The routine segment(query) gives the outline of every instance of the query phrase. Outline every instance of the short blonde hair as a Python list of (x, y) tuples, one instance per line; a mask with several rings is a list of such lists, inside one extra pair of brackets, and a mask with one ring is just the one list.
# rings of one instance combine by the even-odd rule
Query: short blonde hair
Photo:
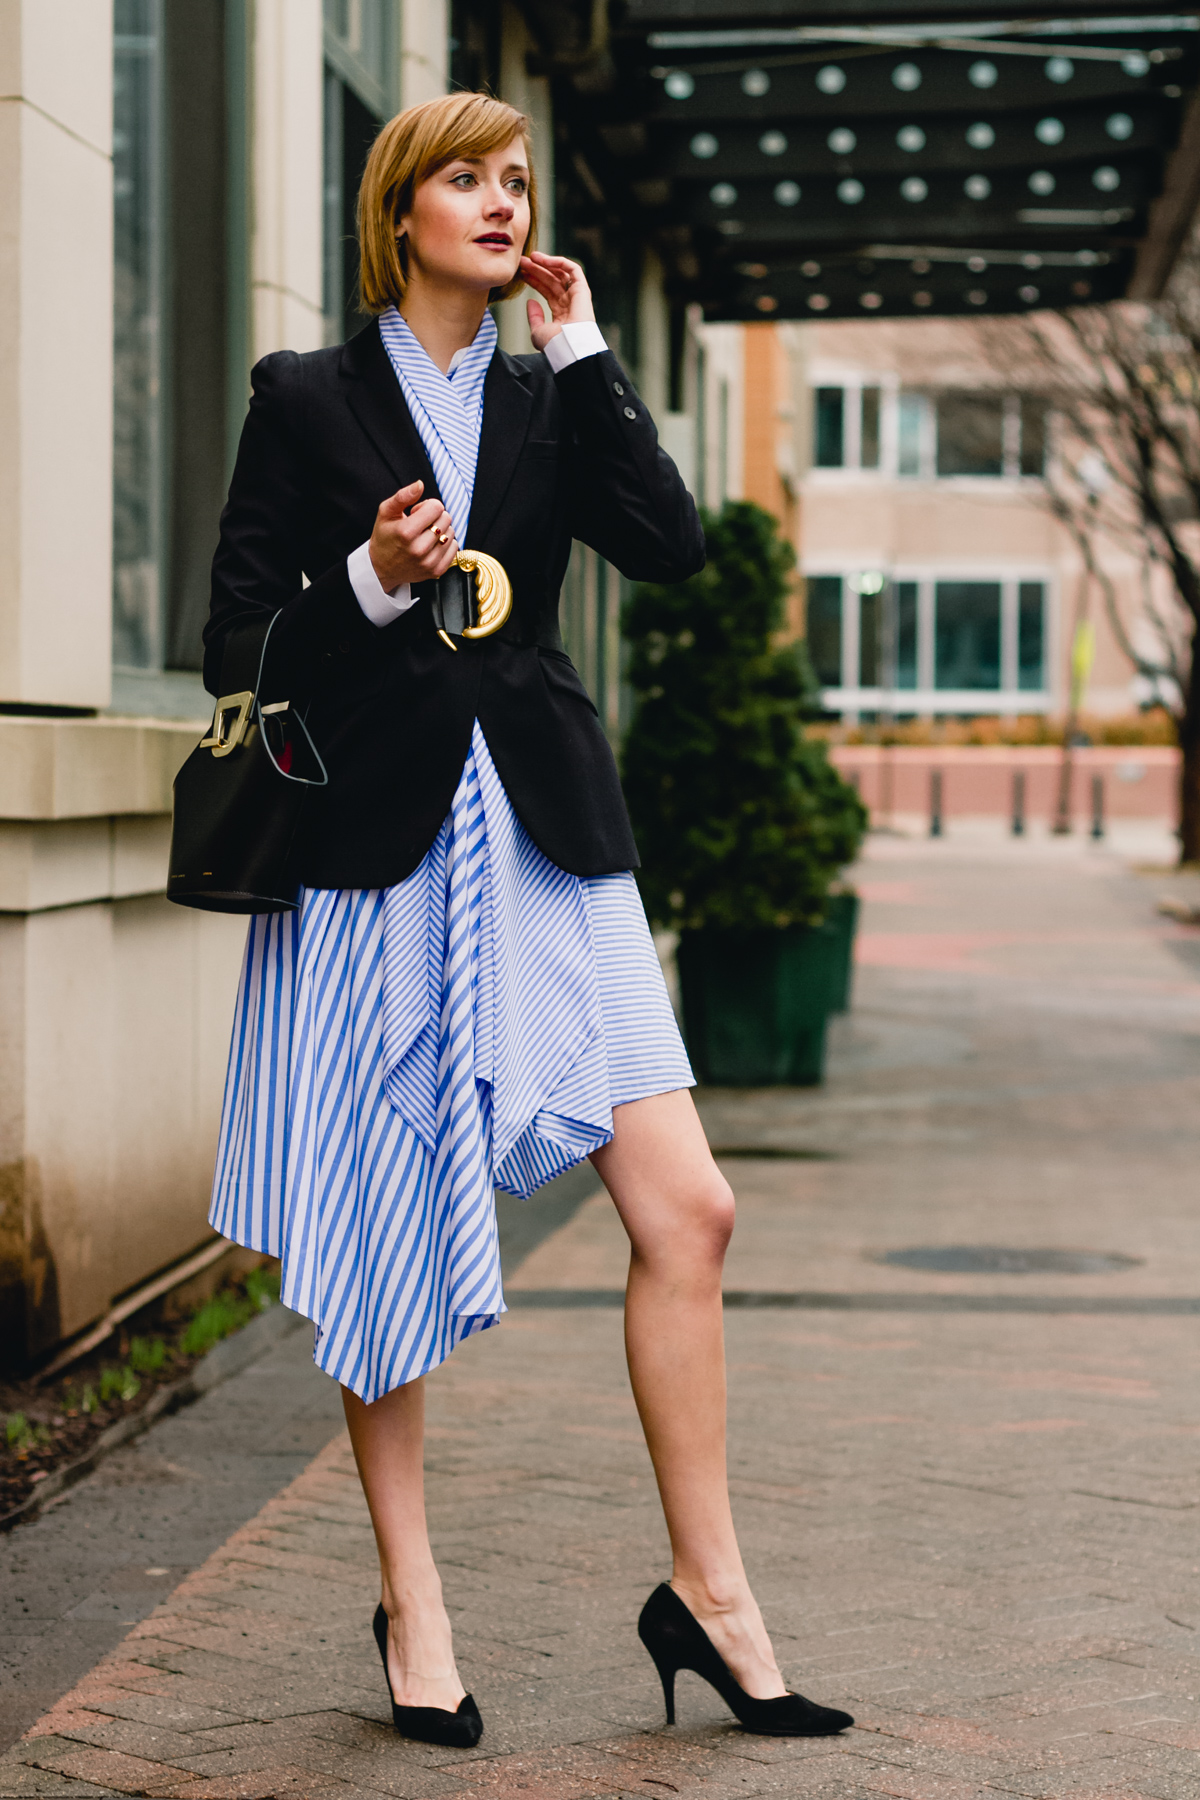
[[(357, 223), (360, 252), (360, 295), (362, 310), (376, 315), (403, 299), (407, 283), (407, 247), (397, 240), (397, 222), (410, 209), (415, 186), (458, 157), (477, 158), (495, 152), (520, 135), (530, 153), (530, 119), (513, 107), (484, 93), (455, 93), (411, 107), (392, 118), (381, 130), (369, 152), (358, 196)], [(537, 192), (530, 154), (529, 206), (531, 227), (524, 247), (526, 254), (537, 246)], [(519, 292), (524, 284), (519, 275), (503, 287), (492, 291), (491, 300), (504, 300)]]

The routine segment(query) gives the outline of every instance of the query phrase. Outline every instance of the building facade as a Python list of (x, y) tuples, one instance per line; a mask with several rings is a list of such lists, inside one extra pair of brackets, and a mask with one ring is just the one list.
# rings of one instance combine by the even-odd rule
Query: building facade
[[(1076, 627), (1085, 621), (1091, 647), (1082, 706), (1094, 714), (1126, 714), (1156, 697), (1121, 648), (1099, 594), (1083, 585), (1078, 548), (1047, 507), (1043, 471), (1053, 451), (1053, 425), (1036, 393), (1003, 385), (988, 358), (988, 344), (970, 320), (877, 320), (774, 325), (692, 324), (702, 394), (696, 406), (704, 439), (698, 492), (757, 501), (777, 516), (797, 550), (799, 581), (794, 623), (804, 632), (829, 715), (849, 723), (988, 715), (1065, 714), (1069, 702)], [(1128, 634), (1152, 658), (1155, 646), (1144, 625), (1141, 566), (1120, 545), (1096, 545)]]

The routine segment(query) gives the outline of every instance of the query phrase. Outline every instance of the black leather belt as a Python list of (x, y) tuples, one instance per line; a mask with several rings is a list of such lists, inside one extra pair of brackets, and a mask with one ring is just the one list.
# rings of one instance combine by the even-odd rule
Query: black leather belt
[(472, 640), (492, 635), (501, 629), (511, 614), (513, 598), (511, 583), (507, 573), (497, 559), (478, 551), (466, 550), (457, 553), (455, 562), (439, 579), (422, 585), (429, 595), (432, 617), (437, 634), (450, 649), (457, 651), (456, 636)]

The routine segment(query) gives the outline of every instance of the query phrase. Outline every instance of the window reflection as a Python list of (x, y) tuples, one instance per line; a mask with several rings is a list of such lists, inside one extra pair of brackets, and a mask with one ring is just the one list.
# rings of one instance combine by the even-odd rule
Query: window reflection
[(818, 682), (823, 686), (837, 687), (841, 685), (841, 650), (842, 580), (840, 576), (817, 575), (809, 578), (807, 584), (807, 648)]
[(937, 404), (937, 471), (940, 476), (970, 475), (977, 476), (1001, 476), (1004, 468), (1004, 402), (1002, 396), (953, 392), (940, 394)]
[(1024, 582), (1019, 585), (1018, 596), (1018, 687), (1024, 691), (1042, 690), (1045, 680), (1045, 588), (1041, 582)]
[(918, 684), (918, 584), (914, 581), (903, 581), (895, 584), (896, 629), (895, 650), (895, 686), (899, 689), (915, 689)]
[(114, 427), (113, 560), (114, 662), (121, 667), (150, 668), (162, 665), (160, 583), (162, 492), (160, 357), (162, 279), (160, 215), (160, 99), (162, 64), (162, 0), (116, 0), (114, 16)]
[(999, 582), (938, 582), (935, 587), (935, 686), (939, 689), (975, 690), (998, 689), (1001, 684), (1001, 587)]

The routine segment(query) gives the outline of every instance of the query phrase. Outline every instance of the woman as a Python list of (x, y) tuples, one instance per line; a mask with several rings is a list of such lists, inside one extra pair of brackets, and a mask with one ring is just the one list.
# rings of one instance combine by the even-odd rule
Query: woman
[[(752, 1729), (790, 1735), (836, 1732), (851, 1720), (787, 1692), (742, 1567), (725, 1487), (721, 1266), (733, 1219), (732, 1195), (712, 1161), (688, 1090), (692, 1083), (631, 871), (638, 861), (606, 736), (559, 638), (556, 604), (573, 536), (635, 579), (681, 580), (704, 564), (695, 509), (629, 380), (597, 329), (582, 268), (536, 251), (536, 195), (524, 116), (486, 95), (457, 94), (406, 111), (383, 129), (368, 158), (359, 205), (363, 303), (378, 319), (345, 346), (259, 363), (215, 561), (204, 678), (215, 694), (229, 632), (272, 610), (271, 667), (276, 693), (300, 699), (331, 778), (303, 826), (301, 911), (253, 919), (237, 1007), (211, 1219), (229, 1238), (283, 1258), (283, 1300), (317, 1322), (316, 1361), (337, 1379), (380, 1551), (383, 1599), (374, 1623), (399, 1731), (431, 1742), (474, 1744), (483, 1727), (458, 1675), (424, 1517), (423, 1374), (502, 1313), (493, 1185), (522, 1196), (589, 1154), (631, 1238), (626, 1334), (631, 1375), (671, 1534), (675, 1573), (648, 1601), (638, 1628), (662, 1675), (670, 1720), (675, 1669), (700, 1671)], [(512, 581), (512, 613), (489, 635), (471, 635), (472, 603), (454, 559), (465, 548), (491, 556)], [(500, 353), (488, 303), (528, 285), (533, 357)]]

